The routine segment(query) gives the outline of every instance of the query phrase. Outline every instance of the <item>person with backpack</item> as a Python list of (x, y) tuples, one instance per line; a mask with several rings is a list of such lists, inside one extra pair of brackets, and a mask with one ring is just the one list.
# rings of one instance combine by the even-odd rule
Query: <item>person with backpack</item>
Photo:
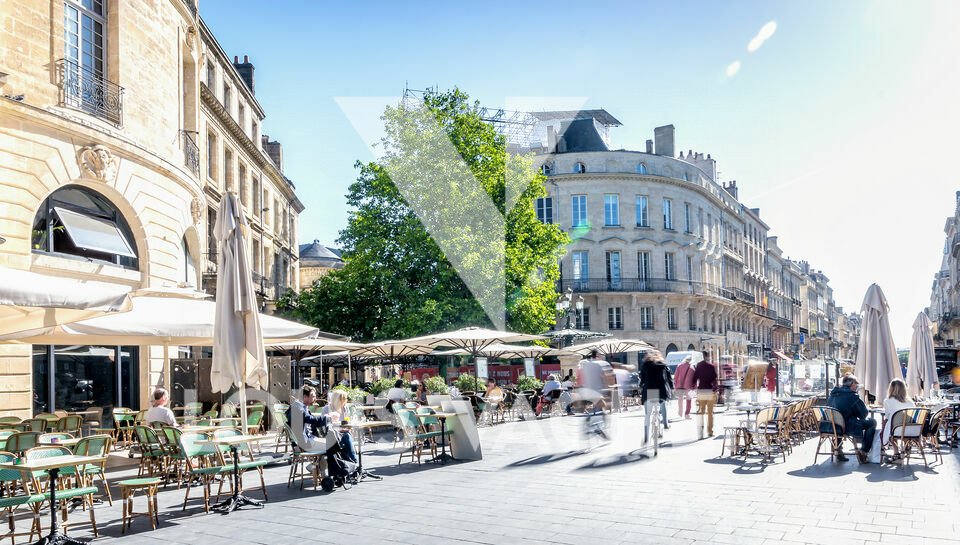
[(646, 443), (649, 439), (650, 419), (656, 418), (655, 413), (659, 412), (662, 419), (663, 429), (669, 429), (669, 424), (667, 416), (666, 402), (672, 398), (674, 387), (674, 382), (661, 354), (657, 351), (650, 351), (645, 355), (640, 374), (640, 386), (641, 402), (644, 407), (644, 438), (642, 442)]

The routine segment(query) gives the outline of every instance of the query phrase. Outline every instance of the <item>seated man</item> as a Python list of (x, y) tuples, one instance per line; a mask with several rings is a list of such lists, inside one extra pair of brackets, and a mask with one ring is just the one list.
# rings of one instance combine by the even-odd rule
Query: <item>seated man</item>
[[(288, 408), (287, 417), (294, 440), (301, 449), (310, 452), (325, 452), (332, 447), (331, 438), (336, 437), (336, 432), (328, 434), (330, 428), (338, 423), (323, 415), (313, 415), (308, 408), (315, 403), (317, 396), (316, 389), (311, 386), (305, 385), (302, 389), (302, 401), (296, 401)], [(357, 458), (351, 435), (347, 433), (342, 433), (339, 438), (339, 444), (343, 452), (343, 458), (355, 462)], [(332, 439), (332, 443), (336, 443), (337, 439)], [(335, 416), (339, 419), (339, 415)]]
[(149, 425), (159, 422), (172, 427), (179, 427), (173, 412), (166, 406), (169, 402), (169, 394), (166, 389), (157, 387), (153, 393), (153, 406), (147, 412), (145, 416), (145, 420)]
[[(877, 424), (873, 418), (868, 418), (868, 412), (864, 403), (857, 394), (858, 380), (854, 375), (850, 374), (843, 377), (840, 387), (836, 387), (832, 390), (828, 400), (828, 405), (838, 410), (844, 418), (845, 428), (842, 432), (847, 436), (854, 437), (862, 437), (862, 447), (856, 450), (857, 459), (861, 464), (867, 462), (867, 455), (872, 445)], [(837, 458), (840, 462), (848, 459), (843, 455), (842, 450), (838, 448)]]

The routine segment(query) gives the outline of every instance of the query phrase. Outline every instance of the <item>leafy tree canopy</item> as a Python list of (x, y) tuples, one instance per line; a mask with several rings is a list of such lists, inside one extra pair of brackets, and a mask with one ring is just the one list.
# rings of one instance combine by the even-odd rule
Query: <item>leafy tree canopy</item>
[(485, 327), (504, 326), (515, 331), (535, 333), (548, 329), (554, 322), (555, 284), (559, 276), (558, 261), (569, 238), (554, 225), (544, 225), (535, 218), (534, 199), (545, 196), (544, 177), (533, 168), (531, 156), (507, 153), (505, 139), (478, 116), (479, 105), (458, 89), (446, 92), (427, 92), (421, 104), (388, 107), (383, 115), (387, 134), (382, 143), (384, 155), (379, 161), (355, 164), (360, 173), (346, 196), (352, 211), (338, 241), (343, 249), (344, 268), (330, 272), (301, 293), (281, 300), (280, 310), (318, 327), (365, 341), (403, 338), (473, 325)]

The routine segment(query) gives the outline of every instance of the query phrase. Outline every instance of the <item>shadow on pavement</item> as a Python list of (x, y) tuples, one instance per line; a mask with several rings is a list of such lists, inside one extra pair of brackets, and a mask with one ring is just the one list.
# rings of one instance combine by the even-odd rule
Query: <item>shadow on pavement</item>
[(623, 454), (598, 458), (592, 461), (575, 469), (576, 471), (600, 469), (648, 460), (652, 458), (650, 455), (643, 452), (639, 449)]
[(558, 462), (575, 456), (579, 456), (588, 453), (591, 449), (576, 450), (558, 453), (554, 453), (532, 457), (516, 461), (503, 467), (506, 469), (529, 466)]
[(703, 460), (706, 464), (736, 466), (731, 473), (750, 475), (763, 473), (770, 463), (760, 460), (746, 460), (728, 457), (717, 457)]

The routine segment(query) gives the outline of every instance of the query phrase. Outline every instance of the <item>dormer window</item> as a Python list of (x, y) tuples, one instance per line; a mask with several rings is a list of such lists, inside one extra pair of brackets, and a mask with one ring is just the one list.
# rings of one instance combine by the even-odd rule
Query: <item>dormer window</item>
[(575, 173), (581, 174), (586, 173), (586, 167), (584, 163), (578, 161), (578, 162), (575, 163), (573, 171)]
[(541, 173), (546, 176), (548, 176), (552, 175), (553, 167), (549, 163), (545, 163), (541, 165)]
[(641, 162), (637, 164), (636, 171), (639, 174), (647, 174), (647, 168), (645, 164), (646, 163)]

